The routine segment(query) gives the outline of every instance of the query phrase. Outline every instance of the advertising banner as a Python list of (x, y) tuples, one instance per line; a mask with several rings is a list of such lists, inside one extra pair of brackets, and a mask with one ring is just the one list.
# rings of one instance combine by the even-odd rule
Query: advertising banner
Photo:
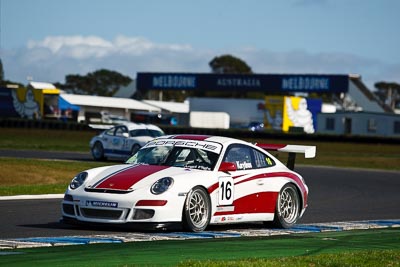
[(283, 109), (284, 97), (282, 96), (269, 96), (265, 98), (264, 117), (264, 128), (268, 129), (281, 130), (282, 130), (283, 122)]
[(137, 73), (137, 89), (141, 91), (152, 90), (200, 90), (205, 91), (209, 90), (218, 91), (252, 91), (269, 93), (302, 92), (336, 93), (348, 91), (349, 75), (332, 75), (310, 74), (298, 74), (294, 75), (280, 74), (235, 74), (191, 73)]
[(0, 88), (0, 100), (1, 112), (2, 116), (13, 117), (19, 117), (31, 119), (40, 119), (42, 114), (43, 98), (42, 92), (39, 90), (33, 90), (30, 88)]
[(321, 112), (322, 104), (322, 100), (318, 99), (310, 99), (302, 97), (284, 97), (283, 118), (283, 131), (288, 132), (290, 127), (302, 127), (306, 133), (314, 133), (317, 128), (317, 114)]
[(35, 89), (29, 86), (26, 88), (23, 87), (13, 88), (4, 87), (0, 88), (0, 116), (5, 117), (18, 117), (30, 119), (59, 118), (59, 111), (58, 107), (59, 91), (58, 89)]

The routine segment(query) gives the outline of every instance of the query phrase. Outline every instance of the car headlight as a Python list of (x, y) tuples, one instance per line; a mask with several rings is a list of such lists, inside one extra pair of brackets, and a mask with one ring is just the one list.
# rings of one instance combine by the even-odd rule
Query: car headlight
[(86, 172), (82, 172), (80, 173), (74, 177), (70, 184), (70, 188), (73, 189), (75, 189), (79, 187), (83, 184), (86, 179), (88, 175), (88, 173)]
[(154, 194), (157, 195), (163, 193), (169, 189), (173, 184), (174, 180), (170, 177), (166, 177), (160, 179), (153, 184), (150, 191)]

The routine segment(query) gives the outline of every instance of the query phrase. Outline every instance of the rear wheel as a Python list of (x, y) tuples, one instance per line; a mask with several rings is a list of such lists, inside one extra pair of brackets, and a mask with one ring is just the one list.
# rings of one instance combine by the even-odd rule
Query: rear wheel
[(300, 206), (301, 202), (297, 188), (292, 184), (286, 184), (281, 190), (278, 196), (276, 204), (276, 209), (273, 224), (275, 227), (284, 228), (289, 228), (293, 226), (297, 221), (299, 217), (300, 211)]
[(105, 159), (104, 154), (104, 149), (102, 143), (98, 141), (93, 146), (91, 150), (93, 158), (97, 161), (103, 160)]
[(186, 230), (194, 232), (200, 232), (205, 230), (209, 223), (211, 218), (211, 202), (208, 193), (201, 187), (197, 186), (192, 189), (187, 195), (183, 212), (183, 225)]

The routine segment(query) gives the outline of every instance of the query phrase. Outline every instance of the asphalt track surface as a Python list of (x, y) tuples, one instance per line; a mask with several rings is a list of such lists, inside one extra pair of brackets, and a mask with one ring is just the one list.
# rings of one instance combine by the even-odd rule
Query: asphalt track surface
[[(309, 206), (299, 223), (312, 223), (335, 222), (366, 220), (397, 219), (400, 217), (400, 172), (326, 167), (297, 166), (296, 170), (305, 178), (310, 190), (309, 201)], [(47, 237), (77, 235), (109, 234), (136, 230), (123, 227), (75, 226), (65, 225), (59, 222), (61, 215), (60, 209), (61, 199), (43, 199), (39, 200), (0, 200), (0, 239), (34, 237)], [(22, 151), (0, 150), (0, 157), (46, 158), (51, 159), (78, 160), (86, 161), (91, 159), (90, 155), (85, 153)], [(252, 225), (216, 226), (211, 227), (212, 230), (223, 230), (244, 227), (264, 227), (258, 224)]]

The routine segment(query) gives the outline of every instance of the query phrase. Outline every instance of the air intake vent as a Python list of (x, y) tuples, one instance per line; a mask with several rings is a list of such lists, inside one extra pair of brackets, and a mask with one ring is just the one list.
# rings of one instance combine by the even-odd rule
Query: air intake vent
[(97, 209), (82, 208), (80, 209), (82, 216), (89, 218), (104, 219), (116, 219), (114, 220), (120, 219), (121, 216), (123, 211), (119, 210), (115, 210)]

